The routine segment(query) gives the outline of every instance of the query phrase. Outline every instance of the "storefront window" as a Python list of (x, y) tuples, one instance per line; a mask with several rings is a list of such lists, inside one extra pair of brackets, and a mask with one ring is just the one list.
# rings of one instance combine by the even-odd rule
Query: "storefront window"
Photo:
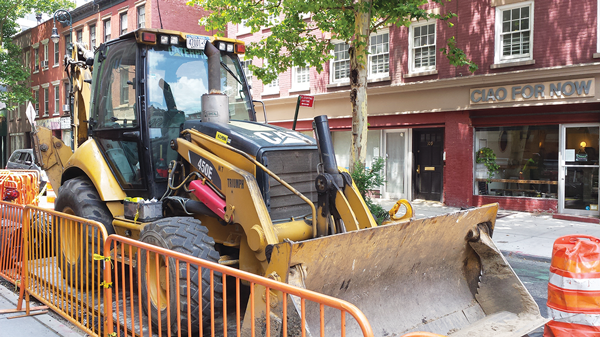
[[(351, 132), (352, 131), (336, 131), (332, 133), (332, 137), (337, 164), (339, 167), (343, 167), (349, 170), (350, 162)], [(380, 138), (381, 130), (369, 130), (367, 133), (367, 150), (366, 167), (370, 168), (374, 158), (375, 158), (380, 156)]]
[(497, 170), (490, 176), (488, 168), (482, 163), (474, 163), (475, 173), (474, 194), (480, 195), (549, 198), (557, 199), (558, 178), (559, 129), (558, 125), (550, 126), (528, 126), (476, 128), (475, 133), (475, 149), (474, 158), (476, 162), (478, 153), (485, 154), (493, 153), (496, 158)]

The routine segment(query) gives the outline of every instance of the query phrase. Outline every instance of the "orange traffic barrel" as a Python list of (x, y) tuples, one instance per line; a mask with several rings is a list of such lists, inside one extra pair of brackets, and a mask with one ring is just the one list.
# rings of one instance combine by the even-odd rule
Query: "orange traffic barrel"
[(544, 329), (544, 337), (578, 336), (587, 337), (600, 337), (600, 239), (586, 235), (570, 235), (558, 238), (554, 244), (549, 277), (547, 306), (549, 315), (552, 320), (547, 323)]
[(46, 192), (47, 198), (47, 202), (50, 203), (54, 203), (56, 196), (56, 195), (50, 183), (48, 181), (47, 186), (47, 194)]

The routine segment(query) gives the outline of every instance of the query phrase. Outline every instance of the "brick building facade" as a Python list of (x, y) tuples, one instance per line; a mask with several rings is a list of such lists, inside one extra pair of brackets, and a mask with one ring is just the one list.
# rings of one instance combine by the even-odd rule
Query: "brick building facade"
[[(472, 206), (498, 201), (504, 209), (532, 211), (540, 210), (598, 216), (598, 152), (600, 117), (600, 90), (596, 84), (600, 77), (598, 25), (599, 0), (570, 1), (486, 0), (470, 1), (458, 0), (439, 8), (432, 6), (429, 11), (443, 12), (449, 10), (458, 14), (453, 28), (441, 21), (414, 22), (408, 27), (391, 26), (371, 36), (371, 54), (369, 58), (368, 121), (369, 125), (367, 165), (376, 156), (387, 157), (386, 172), (387, 184), (380, 189), (383, 196), (393, 198), (422, 198), (442, 201), (451, 206)], [(315, 108), (301, 108), (297, 130), (310, 131), (312, 116), (325, 114), (330, 117), (338, 164), (348, 167), (351, 120), (347, 71), (347, 46), (342, 43), (335, 47), (334, 58), (320, 75), (313, 69), (291, 69), (279, 75), (278, 85), (265, 86), (256, 79), (252, 79), (253, 96), (265, 100), (269, 122), (291, 128), (297, 94), (315, 95)], [(465, 67), (453, 67), (440, 51), (451, 36), (456, 37), (457, 45), (480, 67), (473, 75)], [(230, 25), (228, 35), (252, 43), (271, 33), (268, 27), (253, 35), (242, 25)], [(481, 148), (489, 148), (495, 155), (498, 168), (490, 180), (486, 166), (475, 162)], [(261, 60), (247, 60), (261, 66)], [(309, 86), (301, 86), (308, 79)]]
[[(156, 2), (141, 0), (100, 0), (86, 3), (70, 11), (72, 19), (72, 34), (69, 26), (63, 26), (57, 22), (58, 31), (61, 38), (57, 45), (50, 40), (53, 26), (53, 19), (48, 20), (15, 36), (14, 40), (23, 48), (23, 60), (31, 69), (30, 85), (32, 90), (37, 115), (36, 124), (50, 128), (56, 137), (62, 139), (67, 145), (71, 145), (71, 135), (70, 114), (68, 107), (69, 80), (64, 68), (64, 57), (71, 40), (81, 42), (92, 48), (97, 47), (104, 42), (141, 27), (177, 30), (199, 34), (211, 34), (198, 25), (198, 19), (206, 14), (201, 8), (188, 6), (182, 1), (170, 0), (160, 1), (160, 5)], [(14, 111), (9, 112), (9, 155), (14, 149), (31, 147), (30, 133), (31, 128), (25, 117), (26, 106), (22, 105)], [(129, 93), (132, 98), (135, 94)]]

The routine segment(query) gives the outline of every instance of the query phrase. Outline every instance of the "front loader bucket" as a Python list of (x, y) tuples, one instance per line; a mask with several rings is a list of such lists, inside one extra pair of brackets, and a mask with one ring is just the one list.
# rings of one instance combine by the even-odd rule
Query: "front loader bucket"
[[(453, 336), (522, 336), (546, 323), (533, 299), (490, 238), (493, 230), (497, 211), (497, 203), (482, 207), (414, 221), (398, 223), (299, 242), (285, 242), (275, 246), (271, 255), (271, 263), (282, 263), (287, 259), (288, 272), (285, 282), (348, 301), (355, 305), (366, 315), (376, 336), (397, 336), (414, 331), (424, 331)], [(318, 336), (320, 320), (318, 306), (311, 307), (307, 302), (307, 331), (313, 336)], [(325, 335), (338, 335), (341, 329), (339, 317), (325, 317)], [(360, 329), (351, 319), (347, 319), (346, 328), (348, 337), (361, 335)]]

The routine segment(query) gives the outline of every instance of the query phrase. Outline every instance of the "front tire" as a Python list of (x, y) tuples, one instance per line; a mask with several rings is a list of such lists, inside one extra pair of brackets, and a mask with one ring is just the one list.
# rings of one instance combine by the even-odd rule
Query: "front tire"
[[(150, 307), (152, 324), (157, 327), (159, 322), (158, 316), (160, 311), (160, 324), (163, 331), (170, 329), (172, 333), (177, 333), (177, 302), (180, 306), (180, 319), (181, 335), (188, 335), (188, 328), (187, 271), (185, 262), (180, 261), (178, 271), (174, 259), (169, 258), (168, 263), (170, 322), (167, 321), (166, 288), (166, 264), (164, 256), (158, 255), (158, 271), (156, 267), (156, 254), (148, 254), (146, 250), (142, 250), (139, 259), (139, 266), (141, 270), (141, 297), (144, 311), (148, 316), (148, 295), (150, 299)], [(199, 220), (189, 217), (172, 217), (156, 221), (144, 227), (141, 232), (140, 241), (202, 259), (218, 263), (220, 255), (214, 248), (214, 241), (208, 234), (208, 230)], [(199, 300), (198, 268), (194, 265), (190, 265), (190, 322), (193, 334), (198, 333), (200, 305)], [(202, 326), (209, 326), (211, 314), (210, 270), (202, 268), (201, 282), (202, 296)], [(213, 277), (214, 297), (214, 309), (217, 314), (222, 307), (222, 296), (223, 290), (221, 274), (215, 272)], [(177, 298), (176, 287), (177, 278), (179, 278), (179, 298)]]
[[(86, 231), (86, 226), (78, 225), (69, 221), (54, 225), (57, 230), (61, 261), (59, 261), (63, 278), (72, 285), (78, 284), (82, 286), (93, 280), (99, 282), (101, 276), (98, 269), (98, 265), (93, 259), (93, 254), (102, 254), (103, 244), (99, 231), (90, 226)], [(97, 221), (104, 225), (108, 235), (115, 233), (112, 224), (112, 215), (105, 204), (101, 199), (95, 187), (87, 177), (77, 177), (66, 181), (60, 188), (55, 203), (55, 210), (87, 219)]]

